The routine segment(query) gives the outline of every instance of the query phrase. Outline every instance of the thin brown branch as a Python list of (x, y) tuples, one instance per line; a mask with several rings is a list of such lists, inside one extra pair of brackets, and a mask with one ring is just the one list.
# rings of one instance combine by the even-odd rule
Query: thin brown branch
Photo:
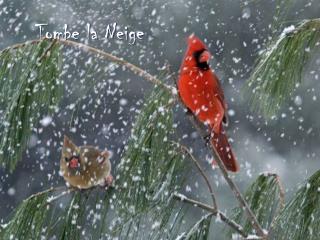
[[(249, 206), (247, 202), (242, 195), (239, 189), (235, 183), (230, 177), (228, 172), (225, 167), (222, 161), (213, 144), (211, 143), (209, 148), (219, 167), (224, 177), (230, 188), (234, 194), (240, 205), (244, 209), (249, 220), (259, 236), (264, 237), (266, 236), (266, 234), (259, 223), (256, 217)], [(202, 138), (205, 139), (206, 137), (207, 136), (203, 136), (203, 131), (199, 131), (199, 129), (201, 129), (200, 123), (196, 120), (192, 119), (194, 120), (191, 120), (192, 123), (198, 131)], [(190, 115), (190, 118), (197, 118), (193, 115)]]
[(61, 186), (57, 187), (52, 187), (43, 191), (39, 192), (36, 193), (31, 195), (26, 199), (23, 201), (27, 201), (31, 199), (41, 195), (44, 194), (52, 192), (62, 191), (64, 190), (68, 190), (68, 188), (64, 186)]
[(57, 200), (64, 196), (69, 194), (75, 191), (76, 191), (80, 189), (72, 188), (68, 188), (64, 191), (63, 191), (59, 194), (55, 196), (53, 196), (47, 199), (47, 203), (52, 203), (52, 202)]
[(26, 199), (22, 201), (27, 201), (39, 196), (43, 194), (51, 192), (56, 191), (56, 188), (51, 187), (51, 188), (45, 190), (40, 192), (38, 192), (29, 196), (27, 199)]
[(61, 192), (61, 193), (55, 196), (48, 198), (47, 202), (50, 203), (62, 197), (75, 191), (83, 191), (80, 189), (74, 188), (72, 187), (60, 186), (58, 187), (52, 187), (43, 191), (39, 192), (36, 193), (31, 195), (26, 199), (23, 201), (27, 201), (33, 198), (41, 195), (46, 193), (55, 192)]
[[(61, 192), (61, 193), (55, 196), (53, 196), (47, 199), (47, 202), (50, 203), (66, 195), (76, 191), (82, 191), (80, 192), (92, 190), (92, 188), (86, 189), (79, 189), (74, 187), (60, 186), (58, 187), (52, 187), (43, 191), (39, 192), (36, 193), (31, 195), (26, 199), (23, 201), (27, 201), (33, 198), (41, 195), (46, 193), (55, 192)], [(100, 188), (102, 186), (96, 186), (96, 188)], [(113, 188), (113, 186), (109, 186), (108, 188)]]
[(51, 50), (56, 43), (57, 41), (57, 39), (54, 39), (51, 43), (47, 48), (39, 59), (38, 62), (40, 63), (43, 59), (47, 57), (47, 55)]
[(154, 84), (162, 87), (166, 89), (172, 93), (175, 89), (165, 84), (155, 77), (144, 70), (140, 68), (133, 64), (132, 64), (125, 60), (115, 56), (111, 54), (98, 49), (81, 43), (68, 40), (60, 39), (59, 41), (64, 44), (66, 45), (70, 45), (76, 47), (78, 47), (93, 53), (99, 56), (116, 63), (126, 67), (134, 73), (142, 77), (148, 81)]
[(204, 171), (199, 162), (190, 151), (186, 146), (179, 144), (178, 144), (184, 153), (185, 152), (188, 156), (189, 154), (190, 159), (191, 159), (198, 169), (204, 180), (205, 181), (211, 196), (213, 204), (214, 209), (217, 209), (218, 211), (218, 207), (215, 195), (214, 194), (213, 189), (207, 176)]
[(225, 222), (226, 224), (237, 232), (246, 239), (248, 235), (245, 233), (242, 227), (231, 219), (230, 219), (225, 215), (221, 212), (214, 208), (208, 205), (193, 199), (191, 199), (181, 194), (176, 193), (175, 195), (174, 193), (174, 198), (183, 202), (191, 204), (196, 207), (203, 209), (210, 212), (215, 216), (221, 219), (221, 221)]
[(262, 228), (256, 217), (249, 206), (247, 202), (244, 198), (239, 189), (235, 183), (230, 177), (222, 161), (215, 148), (212, 144), (210, 149), (224, 177), (235, 196), (239, 202), (240, 206), (244, 208), (247, 214), (247, 216), (259, 236), (264, 237), (266, 234)]
[[(158, 86), (160, 86), (169, 91), (172, 95), (176, 95), (176, 89), (170, 86), (165, 84), (160, 80), (154, 76), (150, 74), (144, 70), (133, 64), (132, 64), (125, 60), (115, 56), (111, 54), (85, 44), (69, 40), (63, 39), (54, 39), (53, 41), (57, 41), (67, 46), (71, 46), (80, 48), (84, 50), (92, 53), (98, 56), (118, 64), (124, 66), (130, 70), (137, 75), (142, 77), (148, 81)], [(5, 51), (22, 48), (30, 44), (36, 44), (43, 40), (47, 40), (51, 41), (51, 40), (52, 39), (41, 38), (43, 39), (38, 39), (29, 41), (22, 43), (16, 44), (8, 47), (0, 51), (0, 54)]]

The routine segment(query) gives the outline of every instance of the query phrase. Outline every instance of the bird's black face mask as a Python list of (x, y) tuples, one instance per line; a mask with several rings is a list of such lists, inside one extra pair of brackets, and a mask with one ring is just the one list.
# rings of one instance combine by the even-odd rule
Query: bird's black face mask
[(207, 61), (200, 62), (200, 58), (202, 53), (205, 51), (207, 51), (206, 49), (202, 49), (202, 50), (197, 51), (193, 54), (197, 64), (197, 68), (198, 67), (202, 70), (207, 70), (209, 69), (209, 65)]

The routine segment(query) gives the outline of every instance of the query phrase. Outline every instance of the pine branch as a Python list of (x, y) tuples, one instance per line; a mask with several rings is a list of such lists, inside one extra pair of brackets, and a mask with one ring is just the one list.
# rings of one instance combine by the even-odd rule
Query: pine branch
[[(265, 229), (269, 229), (270, 224), (279, 211), (284, 205), (284, 193), (279, 178), (276, 174), (265, 173), (260, 176), (257, 180), (247, 191), (245, 195), (246, 196), (245, 201), (250, 202), (250, 207), (258, 217), (258, 221), (264, 224)], [(237, 222), (244, 222), (245, 228), (244, 232), (239, 232), (243, 237), (247, 237), (252, 230), (252, 223), (249, 221), (243, 221), (244, 216), (242, 208), (238, 208), (234, 210), (236, 213), (234, 217)], [(214, 204), (216, 201), (213, 193), (211, 185), (208, 179), (203, 170), (196, 159), (188, 149), (184, 146), (180, 145), (181, 149), (190, 156), (191, 160), (195, 163), (199, 171), (202, 175), (205, 180), (208, 187), (209, 191), (213, 197)], [(190, 199), (184, 200), (185, 196), (177, 194), (175, 194), (175, 198), (179, 198), (183, 201), (186, 201), (202, 208), (208, 211), (212, 212), (212, 209), (216, 209), (216, 212), (218, 212), (218, 208), (215, 204), (214, 208), (197, 201)], [(239, 229), (234, 224), (230, 224), (232, 230), (238, 231)], [(230, 220), (226, 216), (221, 216), (226, 220), (227, 224)]]
[[(284, 193), (279, 178), (276, 174), (267, 173), (263, 173), (257, 178), (247, 190), (245, 194), (245, 198), (258, 220), (262, 225), (264, 229), (268, 229), (269, 230), (272, 223), (275, 218), (284, 205)], [(240, 207), (236, 207), (238, 208), (233, 209), (233, 219), (237, 222), (244, 226), (244, 230), (248, 235), (253, 231), (252, 225), (245, 217), (244, 210)], [(232, 232), (229, 231), (231, 237)]]
[[(159, 85), (173, 95), (177, 94), (175, 89), (165, 84), (160, 80), (134, 65), (122, 59), (98, 49), (73, 41), (61, 39), (38, 39), (14, 45), (6, 48), (0, 52), (0, 63), (2, 59), (0, 71), (0, 83), (3, 82), (0, 86), (0, 106), (4, 105), (6, 109), (4, 119), (1, 119), (3, 123), (0, 127), (0, 163), (4, 167), (8, 167), (12, 172), (17, 163), (21, 158), (33, 126), (39, 118), (39, 102), (42, 102), (41, 109), (52, 109), (58, 102), (61, 98), (62, 86), (57, 79), (60, 73), (61, 60), (59, 55), (60, 45), (62, 44), (80, 48), (97, 56), (116, 63), (125, 67), (155, 85)], [(44, 44), (51, 42), (48, 48), (44, 48)], [(43, 87), (43, 91), (37, 91), (39, 86)], [(13, 95), (13, 98), (6, 99), (8, 95)], [(169, 105), (172, 105), (174, 99), (171, 99)], [(23, 71), (23, 74), (13, 72)], [(13, 73), (20, 77), (12, 76)], [(29, 60), (24, 58), (30, 56)], [(14, 70), (10, 70), (11, 65)], [(34, 70), (39, 71), (34, 74)], [(14, 62), (17, 58), (18, 62)], [(33, 75), (29, 76), (32, 72)]]
[[(16, 210), (14, 218), (7, 224), (1, 227), (3, 228), (0, 234), (1, 239), (40, 239), (44, 222), (49, 209), (47, 208), (47, 204), (46, 199), (47, 201), (48, 194), (52, 189), (34, 195), (23, 202)], [(41, 211), (36, 210), (41, 208)], [(32, 231), (29, 230), (32, 229)]]
[[(4, 236), (13, 236), (19, 240), (25, 235), (27, 240), (40, 235), (66, 239), (75, 238), (79, 239), (85, 226), (86, 214), (98, 205), (102, 206), (98, 209), (101, 221), (88, 227), (88, 236), (92, 234), (99, 238), (111, 236), (138, 239), (146, 232), (150, 233), (146, 239), (161, 239), (162, 235), (157, 234), (162, 231), (166, 231), (173, 236), (178, 233), (181, 223), (176, 219), (183, 219), (184, 211), (177, 211), (176, 202), (170, 196), (182, 186), (183, 176), (183, 169), (186, 165), (175, 146), (173, 146), (169, 138), (173, 132), (172, 110), (170, 105), (171, 95), (165, 90), (156, 88), (140, 113), (135, 124), (131, 139), (121, 163), (116, 168), (116, 183), (115, 188), (103, 193), (103, 202), (97, 196), (98, 189), (83, 191), (62, 187), (49, 189), (31, 196), (19, 207), (20, 211), (13, 216), (8, 226), (3, 231)], [(25, 226), (35, 225), (37, 230), (33, 234), (33, 229), (27, 226), (23, 232), (17, 231), (20, 222), (25, 222)], [(29, 208), (30, 204), (43, 196), (42, 205), (37, 208), (33, 207)], [(62, 198), (69, 198), (72, 191), (73, 197), (68, 201), (62, 210), (60, 205)], [(149, 222), (159, 222), (159, 226), (153, 229)], [(35, 223), (29, 219), (41, 214), (42, 218), (38, 218)], [(171, 220), (176, 222), (176, 226), (168, 226)], [(54, 195), (48, 193), (60, 192)], [(112, 199), (117, 199), (116, 203)]]
[[(160, 86), (165, 89), (175, 94), (176, 90), (172, 87), (165, 84), (163, 82), (152, 75), (133, 64), (127, 61), (116, 56), (85, 44), (77, 42), (71, 40), (59, 39), (54, 39), (54, 41), (56, 41), (67, 46), (70, 46), (79, 48), (85, 51), (91, 52), (97, 56), (113, 62), (118, 64), (124, 66), (139, 76), (143, 77), (143, 78), (157, 86)], [(13, 45), (6, 48), (0, 52), (1, 55), (1, 53), (11, 49), (18, 49), (23, 48), (28, 45), (35, 45), (41, 42), (44, 39), (36, 39), (34, 40), (29, 41), (22, 43)]]
[(60, 99), (62, 94), (61, 84), (57, 79), (60, 73), (60, 45), (55, 42), (51, 42), (45, 40), (36, 45), (27, 45), (23, 48), (13, 50), (9, 49), (5, 50), (0, 53), (0, 60), (1, 64), (0, 73), (0, 106), (4, 109), (4, 113), (1, 118), (0, 131), (0, 164), (8, 168), (13, 171), (17, 163), (21, 158), (33, 127), (37, 122), (40, 117), (40, 112), (52, 112)]
[(216, 209), (215, 209), (208, 205), (198, 201), (188, 198), (185, 196), (181, 194), (175, 193), (174, 196), (177, 200), (191, 204), (196, 207), (203, 209), (210, 212), (214, 215), (221, 219), (224, 222), (230, 227), (240, 234), (242, 236), (246, 239), (247, 235), (244, 231), (243, 228), (231, 219), (230, 219), (225, 215), (221, 212)]
[(270, 232), (270, 236), (279, 240), (286, 239), (299, 240), (297, 239), (315, 240), (320, 238), (320, 196), (319, 192), (320, 180), (320, 171), (318, 171), (312, 175), (294, 195), (292, 198), (280, 212), (277, 217), (272, 224)]
[(269, 117), (277, 113), (277, 112), (286, 100), (293, 95), (295, 89), (301, 84), (304, 67), (307, 62), (314, 51), (315, 48), (320, 46), (320, 19), (304, 20), (295, 27), (291, 26), (285, 29), (277, 39), (271, 43), (269, 47), (262, 53), (256, 66), (246, 84), (247, 95), (252, 106), (252, 109), (262, 113), (265, 117)]
[[(8, 237), (15, 239), (40, 239), (44, 237), (46, 238), (67, 239), (79, 239), (83, 229), (85, 228), (85, 222), (91, 220), (87, 215), (90, 208), (90, 214), (96, 206), (102, 203), (99, 199), (99, 195), (103, 194), (105, 199), (110, 199), (114, 190), (112, 187), (106, 190), (100, 187), (83, 190), (62, 186), (60, 187), (50, 188), (41, 192), (32, 195), (22, 202), (18, 208), (10, 221), (2, 227), (2, 231), (0, 231), (0, 239), (9, 239)], [(95, 224), (93, 224), (92, 228), (95, 228)]]

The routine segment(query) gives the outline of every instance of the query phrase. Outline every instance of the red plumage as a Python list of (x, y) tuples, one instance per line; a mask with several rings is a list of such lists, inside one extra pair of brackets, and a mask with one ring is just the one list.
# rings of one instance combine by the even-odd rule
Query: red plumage
[(212, 71), (208, 64), (208, 62), (211, 56), (206, 46), (202, 41), (192, 34), (188, 39), (188, 47), (180, 69), (180, 76), (178, 82), (178, 88), (181, 99), (188, 109), (194, 113), (200, 121), (207, 124), (211, 130), (211, 141), (228, 170), (235, 172), (239, 171), (239, 165), (232, 151), (222, 123), (227, 121), (226, 112), (227, 106), (224, 97), (223, 91), (216, 75)]

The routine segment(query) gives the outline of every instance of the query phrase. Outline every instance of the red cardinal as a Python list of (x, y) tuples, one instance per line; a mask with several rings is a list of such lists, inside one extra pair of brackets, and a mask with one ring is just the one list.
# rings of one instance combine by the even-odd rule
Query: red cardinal
[(208, 64), (211, 55), (204, 43), (202, 41), (192, 34), (188, 39), (188, 47), (180, 69), (180, 76), (178, 82), (178, 88), (181, 99), (188, 109), (195, 114), (200, 121), (208, 125), (211, 131), (211, 144), (213, 144), (216, 149), (226, 168), (230, 171), (236, 172), (239, 171), (239, 165), (232, 151), (225, 132), (223, 128), (223, 123), (227, 123), (226, 111), (227, 107), (224, 97), (224, 95), (217, 76), (213, 73)]

